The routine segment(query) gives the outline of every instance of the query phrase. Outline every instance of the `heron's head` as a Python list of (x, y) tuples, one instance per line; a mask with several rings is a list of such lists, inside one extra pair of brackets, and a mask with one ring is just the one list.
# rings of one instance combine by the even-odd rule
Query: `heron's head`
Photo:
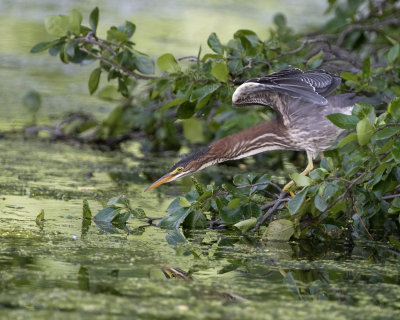
[(192, 174), (216, 163), (215, 159), (209, 158), (207, 154), (211, 147), (206, 147), (184, 157), (179, 161), (163, 176), (147, 187), (145, 191), (151, 190), (165, 183), (176, 180), (188, 175)]
[(232, 104), (235, 106), (259, 105), (269, 105), (266, 101), (265, 96), (268, 92), (268, 87), (261, 83), (256, 82), (256, 80), (250, 79), (245, 82), (238, 87), (235, 91), (232, 97)]

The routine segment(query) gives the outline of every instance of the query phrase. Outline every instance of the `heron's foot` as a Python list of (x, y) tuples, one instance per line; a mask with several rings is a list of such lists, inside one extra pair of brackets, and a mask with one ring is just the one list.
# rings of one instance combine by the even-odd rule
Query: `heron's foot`
[(290, 192), (290, 188), (294, 185), (294, 181), (292, 180), (284, 186), (282, 190), (288, 192), (293, 199), (294, 196), (294, 194), (291, 190)]

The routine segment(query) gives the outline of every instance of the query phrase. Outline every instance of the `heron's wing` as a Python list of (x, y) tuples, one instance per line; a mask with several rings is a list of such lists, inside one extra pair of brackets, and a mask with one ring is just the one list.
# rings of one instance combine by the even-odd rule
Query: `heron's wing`
[(274, 109), (286, 125), (290, 120), (290, 116), (298, 113), (305, 104), (310, 105), (310, 104), (323, 106), (328, 104), (326, 97), (340, 85), (341, 78), (333, 75), (323, 70), (315, 70), (303, 72), (299, 69), (290, 67), (267, 76), (248, 80), (237, 88), (232, 98), (233, 104), (237, 106), (257, 104), (267, 105)]

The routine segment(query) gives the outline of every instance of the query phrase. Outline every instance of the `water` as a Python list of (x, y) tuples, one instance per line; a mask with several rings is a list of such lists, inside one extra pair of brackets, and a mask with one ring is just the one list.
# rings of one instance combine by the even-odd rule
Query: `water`
[[(110, 198), (125, 194), (133, 206), (144, 209), (149, 217), (163, 216), (171, 199), (183, 189), (174, 183), (144, 194), (145, 187), (175, 160), (167, 157), (145, 160), (136, 143), (124, 143), (121, 152), (101, 152), (86, 147), (49, 142), (44, 139), (24, 138), (18, 135), (0, 141), (0, 319), (119, 319), (128, 318), (159, 319), (371, 319), (400, 319), (400, 293), (399, 254), (384, 243), (358, 241), (352, 249), (345, 243), (265, 243), (233, 233), (211, 231), (185, 234), (188, 242), (179, 244), (175, 242), (177, 235), (134, 220), (128, 222), (129, 232), (117, 228), (109, 229), (82, 221), (82, 201), (87, 199), (93, 213), (102, 208)], [(141, 50), (150, 53), (171, 52), (182, 55), (195, 53), (211, 32), (216, 31), (224, 42), (239, 28), (253, 29), (265, 38), (273, 15), (279, 11), (288, 12), (290, 24), (296, 28), (323, 20), (321, 13), (326, 8), (322, 0), (300, 8), (294, 1), (254, 1), (250, 4), (234, 0), (224, 1), (158, 1), (101, 1), (0, 1), (0, 71), (1, 79), (0, 130), (20, 130), (30, 119), (21, 103), (22, 96), (31, 88), (41, 92), (43, 104), (38, 116), (39, 124), (54, 123), (69, 111), (88, 111), (102, 119), (115, 106), (88, 95), (86, 81), (91, 69), (65, 65), (46, 55), (31, 55), (27, 52), (36, 42), (49, 40), (44, 33), (42, 22), (47, 14), (67, 13), (76, 6), (87, 16), (96, 4), (101, 10), (101, 25), (108, 26), (129, 19), (137, 24), (136, 42)], [(175, 267), (191, 274), (195, 279), (167, 279), (163, 272)], [(232, 173), (232, 168), (226, 171), (210, 167), (214, 180)], [(34, 220), (43, 208), (46, 221), (38, 225)]]

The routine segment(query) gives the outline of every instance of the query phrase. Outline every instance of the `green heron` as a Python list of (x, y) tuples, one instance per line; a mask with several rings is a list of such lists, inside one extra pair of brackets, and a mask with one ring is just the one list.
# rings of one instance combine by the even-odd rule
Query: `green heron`
[[(306, 175), (313, 169), (313, 158), (323, 151), (331, 148), (340, 135), (344, 130), (337, 127), (328, 120), (326, 116), (333, 113), (351, 114), (353, 105), (361, 100), (352, 93), (330, 95), (340, 84), (341, 78), (323, 70), (303, 71), (297, 68), (290, 67), (267, 76), (248, 80), (238, 87), (232, 97), (233, 106), (261, 105), (271, 107), (276, 113), (276, 120), (262, 122), (252, 127), (218, 140), (203, 148), (183, 158), (178, 162), (162, 177), (150, 185), (146, 190), (150, 190), (164, 183), (178, 179), (218, 163), (246, 157), (270, 150), (284, 150), (307, 151), (308, 165), (301, 174)], [(283, 189), (288, 190), (293, 184), (292, 180)]]

